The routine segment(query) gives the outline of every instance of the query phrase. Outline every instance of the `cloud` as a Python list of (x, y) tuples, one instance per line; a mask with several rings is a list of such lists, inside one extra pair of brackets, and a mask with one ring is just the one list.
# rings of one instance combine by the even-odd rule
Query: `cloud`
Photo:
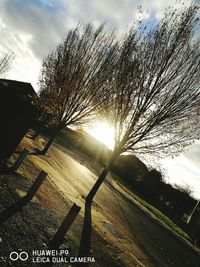
[[(137, 0), (83, 0), (77, 0), (75, 1), (67, 0), (1, 0), (0, 5), (0, 32), (1, 36), (0, 53), (4, 51), (14, 51), (16, 56), (12, 71), (10, 72), (9, 77), (15, 79), (29, 81), (36, 86), (42, 60), (66, 35), (69, 29), (75, 26), (79, 22), (85, 23), (91, 21), (97, 26), (105, 21), (111, 27), (118, 27), (120, 32), (127, 31), (136, 16), (138, 6), (142, 4), (144, 10), (150, 9), (150, 15), (155, 17), (162, 13), (165, 6), (174, 5), (174, 0), (170, 0), (166, 3), (164, 0), (160, 1), (154, 0), (150, 2), (146, 0), (141, 1)], [(185, 1), (189, 3), (190, 1)]]
[(200, 164), (200, 141), (197, 141), (196, 143), (189, 147), (191, 148), (186, 152), (185, 151), (184, 156), (194, 164), (195, 164), (195, 165), (200, 167), (199, 162)]
[(199, 164), (200, 160), (200, 142), (196, 141), (194, 144), (189, 147), (187, 151), (178, 157), (177, 157), (173, 159), (165, 159), (160, 161), (161, 165), (163, 166), (166, 171), (166, 174), (168, 178), (167, 180), (169, 183), (181, 185), (189, 185), (193, 191), (193, 195), (198, 199), (200, 199), (200, 166)]
[[(12, 71), (9, 73), (9, 77), (15, 79), (20, 80), (29, 81), (36, 86), (40, 69), (42, 58), (46, 56), (50, 50), (54, 49), (57, 44), (62, 40), (67, 32), (73, 25), (73, 20), (67, 16), (67, 8), (58, 1), (42, 1), (36, 0), (16, 1), (8, 0), (1, 2), (0, 8), (0, 22), (2, 26), (0, 28), (1, 39), (0, 50), (1, 52), (14, 51), (16, 56)], [(56, 5), (51, 3), (58, 3)]]
[(55, 47), (55, 46), (65, 34), (67, 30), (67, 24), (70, 28), (70, 23), (67, 19), (65, 6), (61, 5), (55, 5), (45, 4), (43, 1), (35, 0), (17, 1), (7, 0), (1, 9), (1, 18), (7, 30), (7, 32), (12, 33), (15, 37), (22, 38), (27, 44), (36, 57), (40, 59), (46, 55), (49, 50)]

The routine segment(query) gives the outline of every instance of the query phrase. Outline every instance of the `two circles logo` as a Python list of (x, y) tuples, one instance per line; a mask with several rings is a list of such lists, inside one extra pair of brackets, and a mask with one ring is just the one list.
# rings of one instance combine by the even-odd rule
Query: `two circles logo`
[(11, 251), (9, 258), (10, 256), (10, 260), (15, 261), (19, 260), (24, 261), (26, 261), (28, 258), (29, 257), (27, 252), (23, 251), (19, 253), (15, 251), (13, 251), (12, 253)]

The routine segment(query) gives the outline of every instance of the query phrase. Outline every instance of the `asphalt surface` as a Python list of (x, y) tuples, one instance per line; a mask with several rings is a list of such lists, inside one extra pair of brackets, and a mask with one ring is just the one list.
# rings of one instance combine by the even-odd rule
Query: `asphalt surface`
[(113, 194), (116, 198), (118, 202), (118, 206), (123, 212), (126, 219), (127, 226), (131, 232), (133, 238), (133, 242), (144, 251), (147, 257), (147, 260), (138, 258), (147, 267), (149, 259), (154, 266), (189, 266), (196, 267), (200, 266), (200, 255), (189, 246), (183, 241), (178, 238), (169, 230), (164, 227), (139, 208), (133, 203), (129, 201), (118, 192), (116, 190), (112, 190)]
[[(92, 219), (93, 227), (107, 240), (112, 244), (119, 248), (121, 252), (120, 256), (127, 266), (168, 267), (168, 266), (185, 267), (200, 267), (200, 255), (199, 251), (178, 238), (171, 232), (137, 205), (132, 198), (126, 198), (126, 193), (122, 190), (118, 191), (110, 184), (108, 176), (108, 182), (104, 182), (94, 199), (92, 214)], [(88, 161), (76, 155), (72, 152), (59, 146), (55, 146), (50, 149), (48, 157), (33, 157), (34, 162), (44, 169), (48, 170), (49, 176), (52, 181), (66, 197), (75, 202), (82, 207), (84, 207), (84, 198), (91, 188), (97, 178), (96, 166), (92, 169)]]

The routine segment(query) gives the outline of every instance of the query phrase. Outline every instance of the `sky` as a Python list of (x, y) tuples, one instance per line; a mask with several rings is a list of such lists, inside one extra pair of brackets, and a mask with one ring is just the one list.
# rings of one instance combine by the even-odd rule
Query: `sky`
[(192, 191), (192, 194), (195, 198), (200, 199), (200, 141), (196, 141), (195, 143), (188, 147), (186, 151), (177, 157), (173, 158), (174, 159), (170, 158), (160, 160), (161, 165), (161, 169), (163, 168), (164, 172), (166, 175), (166, 180), (168, 183), (180, 185), (184, 187), (185, 187), (189, 186)]
[[(0, 47), (0, 57), (3, 53), (10, 52), (15, 52), (15, 58), (10, 71), (5, 77), (6, 78), (30, 82), (37, 91), (39, 75), (41, 69), (42, 59), (63, 40), (69, 30), (75, 26), (78, 22), (86, 23), (91, 22), (96, 26), (104, 22), (110, 27), (117, 27), (120, 34), (127, 31), (137, 16), (137, 9), (141, 4), (143, 11), (142, 15), (144, 20), (152, 22), (158, 21), (162, 16), (164, 9), (168, 6), (179, 7), (179, 3), (173, 0), (141, 0), (143, 1), (135, 0), (0, 0), (0, 34), (1, 38)], [(198, 142), (189, 147), (188, 151), (173, 159), (166, 159), (161, 162), (167, 173), (167, 180), (172, 183), (176, 183), (184, 186), (189, 185), (192, 189), (196, 198), (200, 198), (200, 143)], [(184, 4), (189, 5), (191, 1), (184, 0)]]

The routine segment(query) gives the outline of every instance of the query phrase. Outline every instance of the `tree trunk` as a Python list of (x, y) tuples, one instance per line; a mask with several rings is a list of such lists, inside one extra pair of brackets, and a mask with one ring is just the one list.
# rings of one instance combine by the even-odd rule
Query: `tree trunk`
[(55, 130), (53, 134), (50, 138), (49, 140), (41, 152), (44, 156), (47, 152), (49, 148), (53, 142), (55, 138), (60, 132), (63, 128), (61, 125), (58, 125), (58, 126)]

